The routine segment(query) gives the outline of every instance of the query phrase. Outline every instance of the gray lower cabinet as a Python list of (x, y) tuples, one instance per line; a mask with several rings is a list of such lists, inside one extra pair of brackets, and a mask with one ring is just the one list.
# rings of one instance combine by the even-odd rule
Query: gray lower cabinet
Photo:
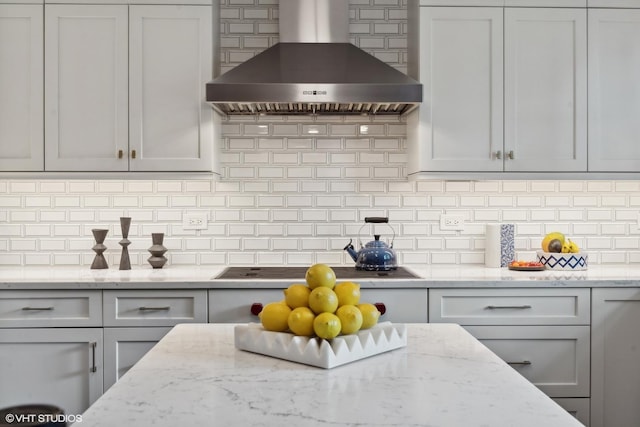
[(0, 407), (28, 404), (51, 404), (62, 408), (66, 414), (80, 415), (103, 393), (103, 328), (8, 328), (0, 330)]
[(14, 291), (0, 292), (0, 407), (22, 404), (49, 403), (60, 407), (68, 414), (80, 414), (101, 395), (103, 386), (103, 362), (102, 295), (101, 290), (54, 290), (40, 291), (36, 290)]
[(135, 328), (104, 328), (104, 392), (114, 384), (139, 360), (159, 341), (171, 330), (171, 327), (139, 327)]
[(591, 390), (590, 371), (590, 289), (530, 288), (492, 289), (470, 288), (466, 289), (430, 289), (429, 294), (429, 321), (433, 323), (448, 322), (460, 324), (496, 354), (588, 427)]
[(114, 384), (142, 357), (178, 323), (207, 323), (207, 290), (187, 289), (178, 290), (171, 289), (167, 290), (103, 290), (104, 310), (104, 360), (104, 392)]
[(640, 288), (597, 288), (592, 290), (592, 382), (591, 427), (617, 427), (640, 426)]

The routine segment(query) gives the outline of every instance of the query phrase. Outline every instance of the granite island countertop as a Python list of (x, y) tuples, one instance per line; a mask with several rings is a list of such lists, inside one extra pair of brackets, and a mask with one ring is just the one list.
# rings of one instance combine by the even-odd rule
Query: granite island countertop
[[(214, 278), (226, 267), (222, 266), (203, 267), (170, 266), (157, 270), (146, 267), (135, 267), (131, 270), (121, 271), (114, 268), (103, 270), (91, 270), (87, 267), (38, 267), (0, 268), (0, 289), (26, 290), (31, 289), (171, 289), (179, 288), (190, 289), (262, 288), (267, 289), (281, 289), (291, 284), (292, 280), (222, 280)], [(467, 288), (471, 287), (494, 288), (535, 287), (640, 287), (640, 265), (591, 266), (586, 271), (512, 271), (505, 268), (486, 268), (482, 266), (432, 266), (410, 265), (406, 266), (418, 275), (418, 279), (404, 279), (392, 282), (370, 281), (360, 281), (362, 288), (388, 288), (392, 287), (413, 288)]]
[(451, 324), (408, 324), (408, 345), (402, 348), (327, 370), (239, 350), (234, 347), (234, 325), (208, 324), (183, 324), (175, 327), (126, 374), (84, 413), (78, 427), (92, 427), (126, 425), (139, 427), (188, 425), (225, 426), (340, 426), (355, 425), (448, 427), (452, 426), (531, 427), (565, 427), (583, 425), (459, 326)]

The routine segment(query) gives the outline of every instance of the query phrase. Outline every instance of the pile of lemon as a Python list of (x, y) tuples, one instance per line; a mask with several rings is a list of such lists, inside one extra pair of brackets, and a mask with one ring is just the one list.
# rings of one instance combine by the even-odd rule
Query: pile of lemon
[(331, 339), (339, 335), (352, 334), (362, 329), (367, 329), (377, 324), (380, 314), (375, 305), (368, 303), (360, 303), (360, 285), (352, 282), (346, 282), (336, 283), (336, 275), (332, 268), (324, 264), (314, 264), (307, 271), (305, 276), (306, 284), (293, 284), (284, 290), (284, 300), (266, 304), (259, 315), (263, 328), (269, 331), (283, 332), (287, 331), (300, 336), (316, 336), (326, 339)]

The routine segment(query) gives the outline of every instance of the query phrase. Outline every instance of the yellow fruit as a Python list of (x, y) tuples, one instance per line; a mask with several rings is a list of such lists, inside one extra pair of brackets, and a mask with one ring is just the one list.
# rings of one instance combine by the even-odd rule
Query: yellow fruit
[(314, 313), (318, 314), (326, 312), (330, 313), (334, 313), (338, 307), (338, 298), (335, 292), (330, 288), (321, 286), (312, 290), (309, 296), (309, 306)]
[(288, 306), (292, 309), (300, 307), (308, 307), (308, 301), (311, 290), (309, 287), (303, 284), (291, 284), (288, 288), (283, 290), (285, 297), (285, 301)]
[(292, 310), (288, 317), (288, 327), (295, 335), (304, 336), (312, 336), (314, 333), (313, 323), (316, 315), (307, 307), (299, 307)]
[(363, 317), (361, 311), (354, 305), (342, 305), (337, 309), (336, 314), (340, 320), (341, 324), (341, 334), (345, 335), (354, 333), (360, 330), (363, 322)]
[(287, 305), (280, 302), (273, 302), (265, 305), (259, 315), (262, 326), (269, 331), (282, 332), (288, 330), (288, 318), (292, 310)]
[(579, 246), (574, 242), (570, 240), (569, 241), (569, 252), (572, 253), (579, 253), (580, 251)]
[[(560, 252), (565, 241), (565, 235), (559, 232), (553, 232), (547, 234), (542, 241), (541, 247), (544, 252)], [(550, 247), (552, 241), (558, 240), (560, 245), (558, 249), (557, 244), (554, 242), (552, 247)], [(557, 249), (558, 250), (549, 250), (552, 249)]]
[(333, 290), (337, 294), (338, 298), (338, 306), (349, 305), (358, 305), (361, 293), (359, 284), (351, 282), (343, 282), (336, 285)]
[(332, 268), (327, 265), (323, 264), (313, 264), (306, 272), (305, 279), (310, 289), (314, 289), (318, 287), (326, 287), (330, 289), (334, 288), (336, 281), (336, 277), (335, 273)]
[(335, 338), (339, 334), (341, 330), (341, 323), (339, 318), (334, 314), (325, 312), (320, 314), (315, 317), (313, 324), (315, 334), (320, 338), (329, 339)]
[(564, 253), (570, 253), (571, 248), (570, 241), (571, 240), (566, 240), (562, 246), (562, 248), (561, 252)]
[(367, 329), (372, 327), (376, 325), (380, 316), (380, 313), (377, 308), (373, 304), (367, 303), (357, 304), (357, 308), (361, 311), (363, 317), (363, 321), (361, 329)]

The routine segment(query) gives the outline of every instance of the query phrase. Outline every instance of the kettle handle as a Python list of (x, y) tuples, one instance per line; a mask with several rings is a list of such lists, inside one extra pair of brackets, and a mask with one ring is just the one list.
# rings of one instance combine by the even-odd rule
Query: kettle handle
[(365, 217), (364, 221), (366, 222), (364, 223), (387, 223), (389, 222), (389, 218), (387, 217)]
[(362, 229), (366, 226), (367, 223), (386, 223), (391, 230), (393, 235), (389, 248), (393, 248), (393, 244), (395, 239), (395, 231), (393, 227), (389, 223), (389, 217), (365, 217), (365, 224), (363, 224), (359, 230), (358, 235), (358, 239), (361, 247), (363, 247), (361, 236)]

